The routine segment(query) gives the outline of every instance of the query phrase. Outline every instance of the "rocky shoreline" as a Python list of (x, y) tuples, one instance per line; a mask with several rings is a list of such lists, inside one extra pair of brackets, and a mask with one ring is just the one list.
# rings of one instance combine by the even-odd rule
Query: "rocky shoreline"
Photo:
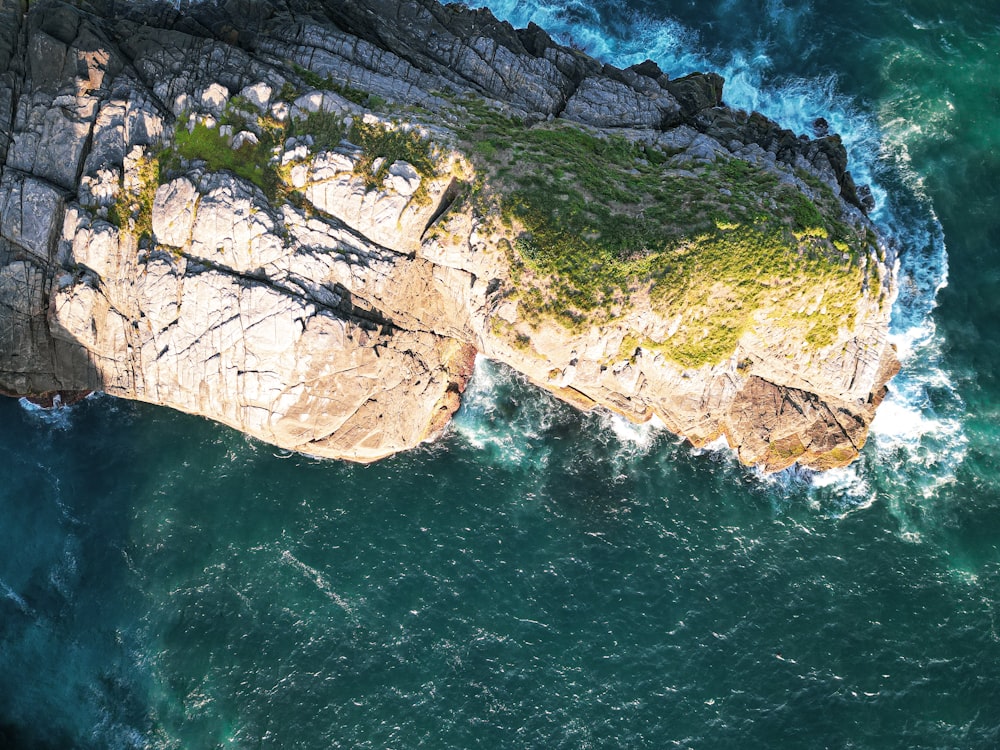
[(30, 396), (96, 390), (200, 414), (285, 448), (328, 457), (370, 462), (439, 435), (459, 405), (476, 353), (507, 363), (549, 391), (583, 408), (605, 406), (640, 422), (655, 416), (697, 445), (725, 436), (741, 460), (774, 471), (796, 463), (824, 470), (856, 458), (897, 363), (886, 333), (895, 289), (893, 252), (865, 216), (865, 191), (855, 186), (838, 136), (800, 137), (762, 116), (725, 107), (723, 79), (707, 72), (670, 80), (652, 61), (623, 71), (557, 44), (537, 26), (518, 31), (487, 13), (421, 0), (230, 2), (188, 8), (139, 3), (0, 0), (0, 392)]

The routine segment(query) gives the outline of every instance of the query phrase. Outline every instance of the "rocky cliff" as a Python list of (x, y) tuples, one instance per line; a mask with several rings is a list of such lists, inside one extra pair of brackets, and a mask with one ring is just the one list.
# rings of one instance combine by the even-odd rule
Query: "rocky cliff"
[(892, 253), (868, 221), (837, 136), (799, 137), (761, 116), (726, 108), (721, 77), (704, 73), (671, 80), (650, 62), (622, 71), (554, 42), (538, 27), (516, 30), (487, 13), (421, 0), (238, 0), (186, 9), (143, 3), (0, 0), (0, 390), (31, 395), (99, 390), (207, 416), (285, 448), (356, 461), (375, 460), (440, 434), (457, 408), (477, 352), (510, 365), (543, 387), (584, 408), (605, 406), (640, 422), (654, 416), (698, 445), (724, 435), (743, 461), (774, 470), (798, 462), (821, 469), (855, 458), (897, 363), (886, 334), (895, 287)]

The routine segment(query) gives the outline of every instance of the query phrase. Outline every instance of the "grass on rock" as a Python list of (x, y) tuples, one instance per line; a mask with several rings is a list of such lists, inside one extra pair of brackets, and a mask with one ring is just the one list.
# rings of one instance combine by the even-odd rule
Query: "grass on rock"
[(178, 127), (175, 135), (174, 148), (181, 158), (191, 161), (197, 160), (204, 161), (208, 170), (214, 172), (226, 170), (263, 188), (265, 184), (265, 173), (269, 170), (270, 150), (264, 145), (264, 139), (260, 139), (257, 144), (246, 143), (238, 149), (232, 149), (226, 136), (221, 135), (218, 127), (208, 127), (204, 124), (196, 123), (190, 133), (186, 127)]
[(331, 91), (358, 105), (373, 109), (383, 109), (387, 103), (383, 98), (345, 83), (336, 82), (330, 75), (322, 76), (297, 64), (293, 64), (293, 70), (306, 85), (314, 89)]
[[(259, 186), (271, 202), (276, 204), (289, 199), (291, 190), (287, 182), (287, 169), (279, 164), (276, 151), (279, 155), (290, 137), (312, 136), (312, 152), (355, 146), (361, 153), (354, 170), (370, 191), (381, 188), (392, 164), (398, 160), (409, 162), (423, 179), (437, 176), (437, 166), (431, 143), (416, 131), (380, 122), (366, 122), (358, 115), (347, 127), (341, 115), (324, 111), (312, 112), (284, 123), (268, 116), (259, 116), (235, 97), (227, 108), (218, 125), (210, 127), (200, 121), (190, 128), (178, 121), (172, 145), (163, 152), (166, 168), (163, 176), (178, 171), (182, 160), (204, 162), (208, 170), (214, 172), (226, 170)], [(220, 132), (219, 125), (229, 125), (236, 132), (247, 130), (258, 136), (258, 143), (246, 143), (238, 149), (231, 148), (229, 138)], [(426, 187), (422, 184), (413, 198), (418, 203), (427, 198)]]
[(557, 121), (529, 127), (474, 100), (461, 100), (465, 123), (460, 136), (487, 187), (472, 195), (484, 205), (494, 200), (504, 221), (517, 236), (512, 261), (531, 276), (532, 284), (520, 284), (520, 308), (529, 320), (554, 319), (572, 329), (612, 321), (638, 301), (646, 300), (664, 318), (679, 317), (674, 333), (660, 342), (642, 341), (642, 347), (658, 350), (686, 368), (717, 363), (732, 355), (740, 336), (758, 319), (782, 310), (779, 324), (796, 329), (815, 347), (831, 344), (841, 326), (851, 327), (864, 278), (859, 259), (866, 253), (870, 238), (841, 221), (839, 201), (824, 183), (810, 184), (816, 201), (772, 173), (741, 160), (721, 157), (712, 162), (671, 162), (675, 154), (614, 136), (606, 137), (577, 125)]
[[(368, 190), (380, 189), (392, 164), (399, 159), (410, 163), (424, 180), (412, 199), (418, 203), (428, 199), (425, 181), (437, 176), (438, 168), (433, 145), (417, 131), (404, 128), (397, 123), (366, 122), (362, 113), (356, 113), (348, 127), (341, 114), (319, 111), (283, 123), (268, 114), (262, 115), (247, 98), (237, 95), (230, 99), (218, 123), (210, 127), (203, 120), (188, 127), (186, 117), (179, 118), (171, 142), (157, 153), (143, 157), (138, 164), (139, 185), (121, 188), (116, 203), (108, 208), (108, 220), (120, 228), (133, 231), (138, 239), (152, 237), (152, 207), (157, 187), (181, 172), (185, 162), (201, 161), (210, 172), (227, 171), (260, 187), (271, 203), (277, 205), (287, 200), (300, 204), (303, 199), (288, 183), (289, 167), (280, 164), (280, 156), (289, 137), (311, 136), (313, 153), (341, 148), (361, 150), (353, 173), (363, 179)], [(337, 92), (353, 103), (371, 108), (381, 108), (387, 103), (379, 97), (321, 76), (295, 65), (295, 73), (309, 86)], [(257, 136), (257, 143), (247, 142), (237, 149), (231, 148), (231, 138), (220, 131), (223, 125), (231, 127), (233, 134), (246, 130)], [(286, 81), (277, 98), (287, 102), (298, 96), (300, 90)]]
[(137, 190), (128, 191), (123, 187), (119, 191), (116, 202), (108, 208), (108, 220), (119, 229), (132, 232), (137, 240), (141, 241), (152, 237), (152, 213), (155, 194), (160, 182), (160, 159), (156, 156), (141, 156), (136, 165), (138, 183)]
[[(773, 322), (798, 331), (811, 346), (830, 345), (840, 328), (853, 326), (856, 303), (866, 281), (862, 261), (876, 241), (870, 232), (859, 232), (841, 219), (841, 203), (828, 186), (807, 171), (796, 172), (811, 194), (772, 173), (735, 158), (692, 161), (685, 154), (598, 133), (560, 120), (530, 127), (474, 98), (457, 99), (460, 147), (470, 156), (480, 177), (466, 194), (483, 212), (497, 214), (514, 239), (508, 250), (519, 307), (530, 322), (551, 318), (572, 329), (611, 322), (637, 304), (648, 304), (662, 317), (675, 320), (671, 334), (659, 342), (627, 336), (621, 354), (630, 358), (639, 347), (660, 351), (686, 368), (717, 363), (732, 355), (739, 338), (755, 323), (780, 314)], [(416, 131), (353, 117), (349, 126), (337, 114), (318, 112), (284, 123), (257, 114), (250, 104), (234, 96), (221, 120), (235, 131), (252, 130), (260, 140), (234, 151), (217, 127), (177, 128), (173, 145), (161, 154), (165, 175), (184, 161), (202, 160), (210, 171), (227, 170), (261, 187), (272, 203), (292, 198), (285, 168), (278, 166), (275, 154), (291, 136), (312, 135), (314, 151), (354, 146), (361, 151), (354, 170), (370, 191), (381, 187), (393, 162), (408, 161), (424, 179), (439, 174), (432, 145)], [(298, 67), (294, 70), (305, 85), (335, 91), (356, 104), (371, 106), (371, 95)], [(156, 179), (146, 202), (144, 188), (134, 209), (137, 231), (147, 233)], [(413, 199), (427, 198), (424, 187)], [(297, 93), (289, 84), (282, 95)], [(121, 217), (126, 205), (112, 209)]]

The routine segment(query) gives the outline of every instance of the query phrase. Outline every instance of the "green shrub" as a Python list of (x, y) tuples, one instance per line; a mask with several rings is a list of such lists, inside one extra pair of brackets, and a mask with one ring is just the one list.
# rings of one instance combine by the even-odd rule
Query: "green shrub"
[(179, 126), (175, 134), (174, 148), (179, 156), (190, 161), (196, 160), (205, 161), (207, 169), (214, 172), (228, 170), (240, 177), (248, 180), (263, 188), (265, 183), (265, 173), (269, 170), (268, 161), (271, 155), (264, 145), (263, 138), (257, 145), (245, 144), (239, 149), (235, 150), (231, 148), (226, 137), (220, 134), (218, 127), (210, 128), (198, 122), (190, 132), (183, 126)]
[[(637, 293), (646, 296), (663, 316), (685, 316), (676, 333), (664, 342), (643, 342), (645, 347), (660, 351), (684, 366), (695, 367), (725, 360), (757, 315), (791, 307), (793, 298), (818, 284), (827, 290), (828, 303), (813, 315), (781, 321), (800, 328), (809, 343), (818, 347), (832, 342), (840, 326), (851, 326), (862, 283), (858, 259), (870, 240), (840, 220), (841, 204), (829, 188), (815, 177), (809, 183), (818, 198), (813, 200), (772, 173), (735, 158), (670, 170), (671, 154), (618, 137), (603, 137), (580, 126), (557, 121), (528, 127), (476, 100), (459, 100), (462, 141), (500, 209), (503, 224), (520, 228), (511, 262), (532, 272), (535, 287), (520, 294), (520, 308), (528, 320), (552, 319), (572, 328), (606, 323), (625, 312)], [(849, 247), (851, 261), (844, 261), (840, 244)]]
[(339, 144), (346, 134), (346, 129), (339, 115), (327, 112), (320, 111), (310, 113), (303, 119), (295, 119), (290, 124), (287, 136), (312, 135), (314, 143), (314, 148), (318, 150), (329, 150), (334, 148)]
[[(431, 144), (416, 132), (388, 127), (380, 123), (369, 124), (355, 119), (349, 131), (348, 140), (361, 148), (362, 155), (355, 167), (355, 172), (365, 180), (368, 189), (377, 189), (382, 185), (390, 167), (396, 161), (401, 160), (411, 164), (422, 178), (433, 178), (437, 173), (436, 163), (431, 151)], [(419, 202), (421, 198), (420, 192), (426, 197), (426, 188), (422, 183), (421, 191), (413, 197)], [(383, 159), (376, 170), (375, 163), (378, 159)]]
[(285, 81), (278, 93), (277, 99), (286, 102), (293, 102), (300, 94), (299, 90), (290, 81)]

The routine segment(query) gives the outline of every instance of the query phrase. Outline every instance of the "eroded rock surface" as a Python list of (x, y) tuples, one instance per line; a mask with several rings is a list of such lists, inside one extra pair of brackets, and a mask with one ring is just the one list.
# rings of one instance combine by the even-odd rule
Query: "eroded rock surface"
[(734, 158), (819, 202), (823, 190), (837, 196), (838, 221), (856, 233), (870, 231), (838, 137), (800, 138), (763, 117), (723, 107), (723, 81), (710, 73), (671, 80), (651, 62), (622, 71), (554, 43), (538, 26), (518, 31), (488, 14), (422, 0), (354, 0), (326, 5), (305, 0), (196, 6), (182, 16), (167, 5), (38, 2), (27, 12), (18, 0), (0, 0), (0, 391), (37, 396), (57, 391), (97, 390), (204, 415), (281, 446), (323, 456), (370, 462), (438, 435), (459, 405), (477, 351), (504, 362), (581, 407), (604, 405), (640, 422), (657, 415), (670, 429), (700, 445), (724, 435), (743, 461), (778, 470), (796, 461), (822, 469), (843, 464), (855, 457), (897, 364), (886, 335), (894, 289), (892, 251), (877, 237), (850, 258), (859, 279), (846, 324), (807, 345), (797, 322), (825, 308), (822, 290), (807, 286), (782, 298), (790, 310), (757, 310), (729, 353), (695, 366), (662, 353), (697, 310), (658, 310), (642, 287), (605, 317), (569, 328), (517, 301), (518, 285), (540, 283), (537, 268), (517, 277), (517, 228), (476, 197), (487, 174), (469, 152), (468, 119), (490, 110), (526, 127), (573, 123), (600, 138), (621, 138), (665, 159), (664, 173), (685, 176)]

